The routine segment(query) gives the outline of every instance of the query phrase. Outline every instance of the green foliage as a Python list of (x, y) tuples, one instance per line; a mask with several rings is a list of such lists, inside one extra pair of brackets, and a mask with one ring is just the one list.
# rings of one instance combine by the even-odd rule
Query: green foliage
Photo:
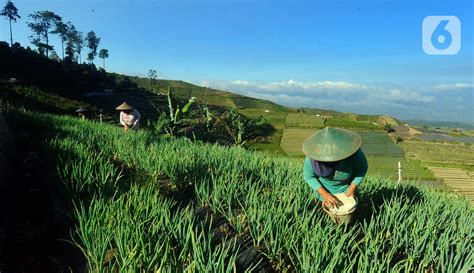
[(228, 118), (229, 122), (225, 123), (225, 127), (229, 135), (232, 137), (234, 145), (239, 146), (244, 146), (248, 141), (252, 139), (252, 133), (256, 127), (257, 127), (265, 122), (261, 119), (247, 119), (238, 114), (235, 108), (231, 108), (227, 110)]
[(203, 108), (203, 116), (205, 120), (206, 128), (209, 131), (211, 127), (211, 123), (213, 119), (213, 115), (208, 106), (207, 103), (204, 103)]
[[(6, 100), (8, 100), (15, 104), (16, 101), (21, 101), (21, 105), (31, 108), (43, 110), (56, 113), (73, 113), (77, 109), (82, 106), (87, 106), (85, 103), (60, 96), (52, 94), (49, 92), (45, 92), (35, 87), (27, 87), (19, 85), (7, 86), (0, 88), (0, 96)], [(89, 106), (89, 110), (93, 108)]]
[(244, 140), (244, 138), (248, 133), (250, 124), (246, 122), (245, 121), (236, 111), (235, 108), (232, 108), (228, 110), (229, 115), (230, 123), (231, 126), (227, 126), (227, 129), (230, 133), (233, 138), (235, 145), (239, 146), (243, 146), (245, 144), (246, 140)]
[(100, 42), (100, 38), (98, 37), (97, 36), (94, 31), (89, 31), (91, 32), (88, 32), (86, 37), (85, 40), (87, 42), (87, 46), (90, 50), (87, 56), (87, 60), (89, 60), (92, 64), (97, 52), (98, 46)]
[(148, 76), (150, 83), (150, 92), (153, 92), (154, 90), (154, 88), (153, 88), (155, 84), (157, 77), (157, 71), (154, 69), (150, 69), (148, 72)]
[(169, 122), (165, 128), (166, 132), (170, 135), (175, 135), (177, 131), (181, 128), (185, 127), (187, 122), (190, 122), (187, 118), (189, 113), (189, 109), (191, 105), (195, 102), (195, 98), (190, 98), (186, 104), (181, 108), (177, 101), (174, 97), (172, 93), (171, 88), (169, 88), (167, 95), (169, 115)]
[(109, 53), (108, 49), (101, 49), (99, 52), (99, 58), (102, 58), (103, 60), (103, 68), (105, 71), (105, 59), (109, 57)]
[(9, 21), (10, 27), (10, 35), (11, 41), (10, 46), (13, 46), (13, 40), (11, 24), (12, 20), (14, 22), (18, 21), (16, 20), (21, 18), (22, 17), (18, 14), (18, 10), (13, 3), (9, 0), (8, 0), (5, 5), (2, 11), (1, 10), (0, 16), (2, 16), (6, 17)]
[(163, 134), (167, 134), (169, 130), (168, 127), (170, 122), (167, 117), (166, 114), (162, 113), (161, 113), (157, 120), (153, 121), (152, 120), (148, 120), (148, 127), (151, 128), (152, 132), (159, 135)]
[(80, 49), (77, 47), (83, 42), (78, 40), (82, 39), (83, 38), (79, 36), (79, 33), (71, 22), (66, 23), (66, 34), (65, 38), (66, 44), (66, 48), (65, 52), (67, 57), (70, 62), (74, 61), (78, 61), (75, 55), (77, 51), (80, 55)]
[[(61, 40), (62, 50), (62, 59), (64, 59), (64, 43), (68, 36), (69, 30), (69, 26), (61, 21), (62, 20), (59, 20), (55, 22), (55, 27), (53, 31), (50, 33), (55, 34), (57, 34)], [(71, 24), (70, 21), (69, 24)]]
[[(84, 160), (71, 175), (56, 178), (61, 185), (79, 185), (79, 187), (65, 187), (76, 207), (74, 214), (77, 224), (73, 234), (75, 243), (84, 253), (90, 271), (149, 272), (234, 272), (239, 245), (223, 243), (224, 238), (213, 240), (209, 227), (194, 220), (194, 204), (182, 203), (178, 206), (157, 177), (167, 174), (179, 197), (192, 187), (198, 204), (224, 216), (238, 236), (247, 236), (260, 253), (268, 258), (274, 271), (314, 272), (323, 268), (327, 272), (464, 272), (471, 268), (474, 261), (474, 210), (468, 201), (449, 194), (407, 185), (397, 186), (396, 182), (378, 177), (369, 177), (360, 185), (359, 206), (355, 224), (338, 226), (331, 223), (321, 210), (314, 208), (312, 192), (301, 177), (302, 160), (275, 157), (234, 147), (230, 148), (191, 142), (185, 139), (163, 138), (141, 131), (125, 135), (119, 128), (67, 117), (13, 112), (8, 118), (11, 124), (25, 128), (39, 128), (38, 137), (44, 138), (47, 151), (71, 157), (61, 157), (56, 168), (60, 171), (78, 156)], [(110, 176), (100, 175), (100, 165), (109, 168)], [(137, 178), (129, 173), (147, 174)], [(97, 153), (102, 160), (93, 159)], [(122, 170), (129, 175), (119, 176)]]
[(45, 56), (49, 56), (48, 52), (54, 48), (49, 43), (49, 33), (51, 32), (51, 28), (63, 19), (60, 16), (51, 11), (37, 11), (29, 15), (31, 21), (27, 24), (34, 33), (34, 35), (30, 36), (31, 42), (36, 46), (41, 54), (45, 54)]
[(24, 48), (17, 44), (12, 48), (8, 46), (5, 42), (0, 42), (0, 58), (1, 62), (0, 69), (0, 80), (12, 78), (16, 78), (21, 84), (35, 86), (53, 94), (76, 100), (82, 97), (83, 94), (92, 90), (96, 90), (113, 89), (119, 91), (123, 91), (119, 87), (119, 81), (114, 74), (106, 73), (102, 70), (98, 71), (94, 65), (79, 64), (74, 62), (77, 58), (74, 52), (70, 52), (75, 58), (70, 58), (68, 51), (68, 45), (69, 41), (66, 41), (66, 56), (64, 61), (57, 62), (52, 60), (45, 56), (39, 54), (28, 48)]
[(68, 45), (71, 44), (71, 48), (74, 48), (78, 55), (78, 60), (77, 58), (78, 63), (82, 63), (81, 54), (84, 44), (84, 38), (82, 32), (80, 31), (75, 30), (75, 28), (74, 27), (74, 31), (72, 31), (68, 38)]
[(0, 14), (0, 16), (2, 16), (6, 17), (9, 21), (13, 21), (16, 22), (16, 20), (21, 18), (22, 17), (18, 14), (18, 10), (13, 3), (9, 0), (8, 0), (5, 5), (3, 9)]

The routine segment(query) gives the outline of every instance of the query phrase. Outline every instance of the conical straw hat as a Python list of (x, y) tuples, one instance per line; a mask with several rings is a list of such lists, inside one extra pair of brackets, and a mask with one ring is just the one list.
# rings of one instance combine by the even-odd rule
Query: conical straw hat
[(123, 103), (114, 109), (119, 110), (133, 110), (134, 108), (134, 107), (130, 105), (126, 102)]
[(360, 147), (362, 143), (360, 135), (349, 130), (338, 128), (326, 127), (314, 133), (305, 140), (302, 147), (303, 153), (311, 159), (323, 162), (332, 162), (344, 159), (355, 153)]
[(76, 110), (77, 113), (86, 112), (87, 110), (85, 107), (81, 106), (79, 106), (81, 107)]

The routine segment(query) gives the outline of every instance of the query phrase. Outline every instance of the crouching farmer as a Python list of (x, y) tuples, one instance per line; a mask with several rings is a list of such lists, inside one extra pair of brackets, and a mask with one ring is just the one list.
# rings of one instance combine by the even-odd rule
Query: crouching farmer
[(306, 139), (303, 144), (303, 151), (306, 156), (304, 163), (304, 179), (313, 190), (315, 198), (328, 208), (333, 208), (342, 205), (342, 202), (333, 195), (337, 194), (345, 194), (346, 196), (355, 198), (357, 193), (357, 188), (366, 175), (368, 167), (367, 160), (363, 152), (360, 148), (362, 142), (360, 137), (357, 133), (344, 129), (327, 127), (313, 134)]
[(138, 130), (139, 128), (139, 123), (141, 116), (139, 112), (132, 106), (124, 102), (115, 109), (120, 111), (120, 122), (123, 127), (124, 127), (124, 131), (128, 131), (130, 129), (134, 130)]

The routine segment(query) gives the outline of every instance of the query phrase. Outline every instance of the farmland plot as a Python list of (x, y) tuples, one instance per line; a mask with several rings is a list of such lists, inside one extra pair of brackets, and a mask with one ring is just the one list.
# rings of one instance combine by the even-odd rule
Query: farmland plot
[(337, 127), (346, 128), (350, 128), (362, 130), (380, 130), (382, 126), (373, 123), (371, 122), (355, 121), (347, 119), (338, 119), (330, 118), (326, 123), (327, 126)]
[(319, 116), (321, 115), (313, 115), (294, 113), (288, 113), (285, 117), (285, 123), (286, 127), (294, 127), (313, 128), (315, 129), (324, 127), (324, 126), (326, 119), (322, 117)]
[[(177, 139), (151, 135), (143, 131), (126, 133), (115, 127), (70, 118), (17, 112), (10, 115), (10, 123), (23, 128), (35, 128), (40, 136), (44, 137), (45, 148), (55, 156), (54, 178), (74, 204), (73, 214), (77, 223), (72, 239), (83, 251), (92, 272), (116, 271), (123, 272), (235, 272), (240, 245), (222, 238), (215, 240), (206, 225), (199, 224), (194, 217), (193, 202), (224, 216), (236, 237), (245, 238), (270, 262), (271, 270), (278, 272), (317, 272), (323, 268), (328, 272), (463, 272), (471, 268), (474, 261), (474, 208), (465, 200), (432, 190), (405, 185), (398, 187), (392, 180), (370, 177), (360, 187), (360, 207), (354, 225), (336, 226), (314, 205), (311, 192), (301, 177), (301, 160), (297, 159), (270, 157), (262, 153), (192, 142), (186, 139)], [(262, 261), (257, 259), (246, 268), (250, 271)], [(169, 177), (169, 183), (165, 185), (159, 180), (161, 176)]]
[(462, 143), (440, 143), (424, 141), (403, 141), (401, 144), (405, 150), (408, 157), (420, 160), (429, 166), (458, 168), (473, 172), (474, 170), (474, 145)]
[(444, 183), (450, 188), (458, 194), (466, 196), (474, 203), (474, 178), (472, 177), (464, 170), (453, 168), (434, 167), (430, 167), (430, 168), (436, 176), (442, 178)]

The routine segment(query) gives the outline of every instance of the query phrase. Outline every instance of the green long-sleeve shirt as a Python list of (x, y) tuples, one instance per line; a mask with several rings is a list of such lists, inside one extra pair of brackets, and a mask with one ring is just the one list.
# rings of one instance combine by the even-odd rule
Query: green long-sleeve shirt
[(324, 187), (330, 194), (342, 193), (346, 192), (350, 184), (353, 183), (359, 185), (366, 175), (368, 167), (367, 160), (363, 152), (360, 148), (353, 156), (343, 160), (338, 164), (336, 165), (333, 179), (326, 178), (317, 176), (314, 172), (309, 158), (306, 156), (304, 163), (304, 178), (313, 190), (316, 198), (321, 201), (323, 200), (317, 191), (320, 187)]

